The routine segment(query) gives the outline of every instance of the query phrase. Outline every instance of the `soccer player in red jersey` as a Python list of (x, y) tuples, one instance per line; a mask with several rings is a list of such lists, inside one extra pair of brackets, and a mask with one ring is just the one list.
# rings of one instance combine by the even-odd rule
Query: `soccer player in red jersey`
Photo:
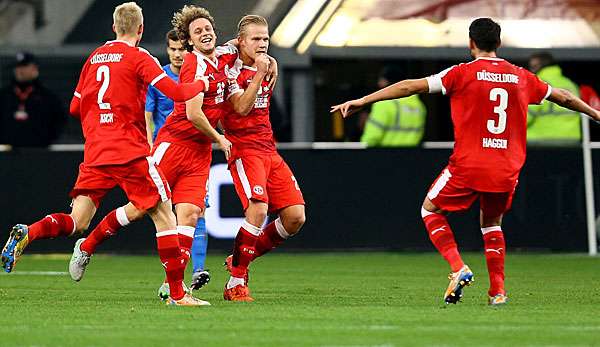
[(445, 303), (457, 303), (462, 296), (463, 287), (470, 284), (474, 275), (461, 258), (452, 232), (445, 215), (450, 212), (467, 210), (477, 198), (480, 203), (480, 222), (490, 283), (488, 304), (493, 305), (505, 304), (507, 300), (504, 284), (504, 265), (506, 248), (501, 225), (503, 215), (510, 207), (520, 171), (525, 161), (526, 151), (527, 105), (538, 104), (547, 99), (559, 105), (587, 115), (596, 121), (600, 120), (600, 113), (566, 90), (551, 87), (540, 80), (533, 74), (496, 56), (496, 51), (500, 44), (500, 26), (489, 18), (480, 18), (473, 21), (469, 28), (469, 47), (474, 61), (450, 67), (436, 75), (421, 79), (402, 81), (359, 99), (332, 107), (332, 112), (340, 111), (344, 118), (358, 108), (377, 101), (404, 97), (418, 93), (442, 93), (450, 97), (452, 119), (454, 126), (455, 146), (448, 165), (430, 187), (422, 205), (421, 214), (431, 241), (451, 267), (450, 283), (444, 295)]
[[(84, 233), (105, 194), (117, 185), (123, 189), (130, 200), (128, 204), (110, 212), (87, 238), (103, 238), (114, 233), (120, 228), (148, 213), (155, 224), (158, 252), (172, 290), (169, 303), (174, 305), (197, 306), (208, 304), (185, 293), (182, 285), (184, 270), (174, 216), (171, 207), (170, 192), (166, 181), (149, 154), (143, 110), (147, 85), (153, 85), (170, 98), (181, 102), (191, 99), (206, 89), (206, 80), (178, 85), (167, 77), (155, 58), (142, 48), (137, 47), (144, 29), (141, 9), (134, 1), (116, 6), (113, 16), (116, 39), (94, 50), (83, 66), (70, 108), (72, 114), (80, 118), (85, 138), (84, 160), (79, 169), (78, 179), (70, 195), (73, 199), (72, 214), (54, 213), (31, 225), (15, 225), (2, 254), (2, 264), (7, 272), (11, 272), (18, 258), (29, 243), (35, 240)], [(69, 270), (76, 281), (80, 279), (93, 251), (82, 244), (83, 238), (76, 243), (74, 256)]]
[[(177, 218), (177, 229), (181, 246), (185, 253), (189, 254), (192, 246), (195, 227), (199, 218), (204, 216), (206, 190), (212, 156), (212, 142), (216, 142), (227, 158), (232, 144), (214, 129), (222, 115), (221, 106), (230, 95), (240, 92), (236, 84), (231, 84), (228, 74), (232, 73), (238, 55), (236, 47), (228, 45), (216, 47), (215, 20), (205, 8), (193, 6), (184, 7), (174, 15), (172, 23), (186, 49), (190, 52), (185, 56), (180, 75), (180, 83), (191, 82), (205, 77), (209, 79), (209, 87), (207, 91), (186, 102), (176, 102), (174, 110), (158, 133), (153, 152), (155, 161), (163, 171), (172, 191)], [(201, 278), (195, 272), (192, 276), (191, 289), (201, 288)]]
[[(226, 115), (222, 122), (226, 137), (233, 143), (231, 155), (228, 162), (237, 193), (242, 203), (245, 214), (245, 220), (239, 230), (234, 243), (233, 255), (226, 260), (231, 276), (225, 286), (224, 295), (225, 300), (240, 301), (252, 301), (247, 284), (248, 265), (254, 259), (268, 252), (299, 231), (305, 221), (304, 200), (297, 181), (289, 167), (277, 152), (269, 117), (269, 108), (272, 94), (272, 90), (265, 78), (267, 72), (269, 37), (267, 21), (261, 16), (249, 15), (242, 18), (238, 25), (238, 40), (243, 66), (237, 80), (238, 86), (246, 91), (241, 97), (251, 98), (251, 103), (243, 102), (230, 106)], [(268, 212), (278, 212), (279, 218), (262, 228)]]

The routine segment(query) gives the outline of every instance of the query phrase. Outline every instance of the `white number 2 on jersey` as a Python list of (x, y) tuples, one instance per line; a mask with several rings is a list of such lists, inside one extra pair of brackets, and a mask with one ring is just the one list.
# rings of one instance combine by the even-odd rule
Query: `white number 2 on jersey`
[(108, 66), (102, 64), (97, 70), (96, 78), (98, 82), (102, 81), (102, 84), (99, 90), (97, 98), (97, 102), (101, 110), (111, 110), (110, 103), (103, 102), (103, 98), (108, 88), (110, 81), (110, 71)]
[(493, 119), (489, 119), (487, 122), (487, 129), (493, 134), (500, 134), (504, 132), (506, 128), (506, 124), (507, 118), (506, 109), (508, 105), (508, 93), (505, 89), (501, 88), (493, 88), (490, 92), (490, 97), (489, 95), (491, 101), (497, 101), (499, 96), (499, 105), (494, 107), (493, 111), (498, 115), (498, 121), (497, 125)]

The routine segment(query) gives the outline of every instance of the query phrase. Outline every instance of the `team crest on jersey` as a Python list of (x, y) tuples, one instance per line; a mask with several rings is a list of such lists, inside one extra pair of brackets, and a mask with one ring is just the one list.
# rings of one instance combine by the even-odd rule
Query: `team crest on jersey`
[(264, 190), (262, 186), (259, 185), (255, 185), (253, 188), (253, 192), (259, 195), (263, 195), (264, 194)]

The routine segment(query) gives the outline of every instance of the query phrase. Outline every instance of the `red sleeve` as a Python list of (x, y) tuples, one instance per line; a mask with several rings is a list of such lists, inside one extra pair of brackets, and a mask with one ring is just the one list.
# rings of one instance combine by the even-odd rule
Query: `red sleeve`
[(196, 64), (193, 58), (193, 53), (189, 53), (184, 57), (184, 62), (181, 68), (179, 76), (179, 83), (189, 83), (194, 81)]
[(461, 64), (457, 66), (456, 65), (449, 68), (445, 70), (440, 73), (442, 88), (442, 93), (445, 95), (452, 95), (455, 91), (459, 89), (461, 82), (462, 76), (462, 72), (464, 64)]
[(70, 104), (69, 112), (72, 116), (76, 118), (80, 118), (81, 117), (80, 113), (80, 107), (81, 101), (80, 103), (80, 98), (76, 96), (73, 96), (73, 97)]
[(201, 93), (205, 91), (208, 87), (208, 81), (206, 78), (196, 81), (192, 83), (182, 83), (178, 84), (169, 78), (162, 78), (153, 85), (166, 96), (170, 99), (176, 102), (184, 102), (191, 99)]
[(194, 53), (189, 53), (184, 59), (184, 63), (181, 69), (179, 77), (179, 85), (169, 78), (163, 78), (156, 82), (154, 86), (169, 98), (177, 102), (184, 102), (192, 98), (208, 89), (208, 79), (202, 75), (204, 75), (204, 70), (197, 76), (198, 71), (197, 62), (194, 56), (191, 55)]
[(528, 104), (541, 104), (550, 94), (552, 90), (551, 86), (541, 80), (534, 74), (528, 71), (523, 69), (525, 76), (527, 80), (527, 89), (529, 94)]
[(167, 76), (157, 59), (148, 52), (142, 48), (138, 48), (138, 56), (136, 68), (137, 75), (147, 84), (154, 85), (160, 80)]

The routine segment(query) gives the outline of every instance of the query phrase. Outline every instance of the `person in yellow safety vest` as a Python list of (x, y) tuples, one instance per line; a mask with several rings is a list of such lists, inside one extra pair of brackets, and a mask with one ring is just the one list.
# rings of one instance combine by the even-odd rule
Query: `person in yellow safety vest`
[[(407, 98), (388, 100), (375, 103), (372, 107), (364, 128), (360, 141), (370, 147), (414, 147), (419, 145), (423, 137), (426, 118), (426, 109), (424, 105), (417, 94)], [(393, 67), (385, 67), (378, 81), (378, 87), (383, 88), (403, 78), (402, 77), (399, 70)]]
[[(529, 105), (528, 118), (527, 138), (529, 142), (559, 141), (576, 142), (581, 141), (581, 119), (578, 113), (545, 100), (539, 105)], [(579, 89), (577, 85), (562, 74), (562, 70), (555, 62), (551, 54), (544, 52), (534, 54), (530, 57), (529, 64), (530, 71), (534, 73), (542, 80), (549, 84), (554, 88), (560, 88), (565, 89), (579, 97)]]

